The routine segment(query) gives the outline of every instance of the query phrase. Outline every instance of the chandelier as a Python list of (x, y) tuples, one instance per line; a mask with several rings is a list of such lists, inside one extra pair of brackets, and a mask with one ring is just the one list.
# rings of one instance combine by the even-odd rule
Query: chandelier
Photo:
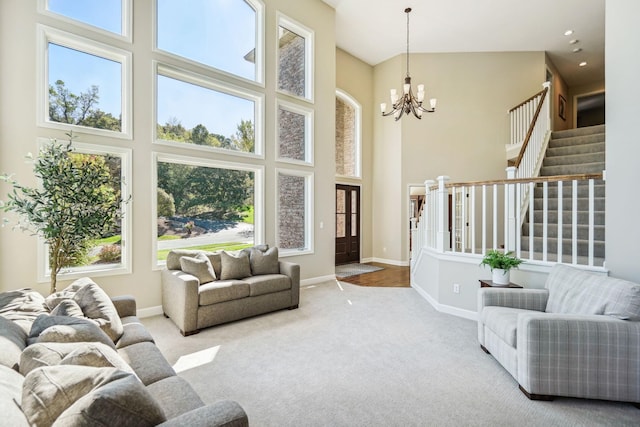
[(391, 111), (385, 112), (387, 105), (385, 102), (380, 104), (381, 111), (383, 116), (388, 116), (393, 115), (397, 122), (404, 114), (412, 113), (416, 118), (421, 119), (424, 112), (435, 112), (436, 100), (435, 98), (430, 99), (430, 108), (426, 108), (422, 105), (425, 97), (424, 84), (417, 85), (417, 94), (414, 96), (411, 85), (411, 78), (409, 72), (409, 14), (412, 8), (406, 8), (404, 11), (407, 17), (407, 44), (406, 65), (406, 76), (404, 80), (403, 93), (400, 97), (395, 89), (391, 89), (390, 92), (392, 107)]

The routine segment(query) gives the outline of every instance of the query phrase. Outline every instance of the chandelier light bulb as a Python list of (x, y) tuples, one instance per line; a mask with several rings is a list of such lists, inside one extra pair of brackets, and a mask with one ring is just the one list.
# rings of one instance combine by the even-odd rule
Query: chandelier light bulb
[(383, 114), (386, 109), (387, 104), (385, 103), (381, 103), (380, 106), (381, 111)]

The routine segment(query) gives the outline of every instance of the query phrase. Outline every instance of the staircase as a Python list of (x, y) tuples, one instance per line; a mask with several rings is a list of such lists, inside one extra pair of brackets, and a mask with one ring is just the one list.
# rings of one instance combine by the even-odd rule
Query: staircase
[[(549, 176), (600, 173), (605, 169), (605, 126), (601, 125), (556, 132), (553, 131), (540, 172), (540, 176)], [(605, 253), (605, 181), (597, 180), (594, 187), (594, 262), (598, 267), (603, 265)], [(534, 227), (533, 240), (530, 235), (528, 213), (523, 225), (522, 252), (529, 252), (532, 242), (534, 253), (542, 252), (543, 232), (543, 185), (538, 183), (534, 191)], [(589, 222), (588, 218), (589, 188), (587, 182), (580, 182), (577, 191), (577, 254), (580, 258), (588, 256)], [(572, 263), (572, 199), (573, 193), (571, 181), (564, 181), (562, 196), (562, 244), (563, 262)], [(548, 184), (548, 205), (547, 212), (549, 223), (557, 222), (558, 215), (558, 190), (556, 184)], [(558, 226), (550, 224), (547, 229), (549, 261), (557, 261)], [(535, 254), (533, 259), (540, 259)]]

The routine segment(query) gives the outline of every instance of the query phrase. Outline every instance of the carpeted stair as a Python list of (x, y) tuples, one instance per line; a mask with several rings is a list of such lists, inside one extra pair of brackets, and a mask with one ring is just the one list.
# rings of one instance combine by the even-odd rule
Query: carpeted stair
[[(601, 173), (605, 168), (605, 126), (601, 125), (556, 132), (552, 133), (539, 176), (571, 175), (576, 174)], [(594, 204), (594, 258), (595, 265), (603, 265), (605, 253), (605, 182), (597, 179), (594, 190), (595, 197)], [(577, 216), (577, 254), (581, 259), (588, 256), (588, 238), (589, 234), (588, 217), (588, 181), (578, 183)], [(564, 262), (571, 262), (572, 248), (572, 181), (564, 181), (563, 186), (563, 203), (562, 250)], [(558, 216), (558, 191), (555, 183), (548, 183), (548, 251), (550, 261), (556, 261), (558, 229), (556, 224)], [(533, 249), (536, 254), (535, 259), (540, 258), (543, 242), (543, 185), (538, 183), (534, 192), (534, 220)], [(529, 224), (529, 213), (523, 225), (522, 251), (530, 251)]]

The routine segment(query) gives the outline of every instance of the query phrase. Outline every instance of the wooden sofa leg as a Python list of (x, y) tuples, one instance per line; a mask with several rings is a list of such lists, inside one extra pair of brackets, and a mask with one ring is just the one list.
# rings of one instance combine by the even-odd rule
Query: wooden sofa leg
[(491, 354), (481, 343), (480, 348), (487, 354)]
[(198, 329), (195, 330), (187, 332), (182, 331), (182, 330), (180, 331), (183, 336), (186, 337), (192, 335), (197, 334), (201, 331)]
[(546, 401), (550, 401), (554, 400), (554, 396), (547, 395), (533, 394), (528, 392), (520, 385), (519, 384), (519, 388), (522, 393), (526, 395), (525, 396), (531, 400)]
[(165, 318), (169, 318), (169, 316), (165, 313), (163, 311), (163, 314)]

